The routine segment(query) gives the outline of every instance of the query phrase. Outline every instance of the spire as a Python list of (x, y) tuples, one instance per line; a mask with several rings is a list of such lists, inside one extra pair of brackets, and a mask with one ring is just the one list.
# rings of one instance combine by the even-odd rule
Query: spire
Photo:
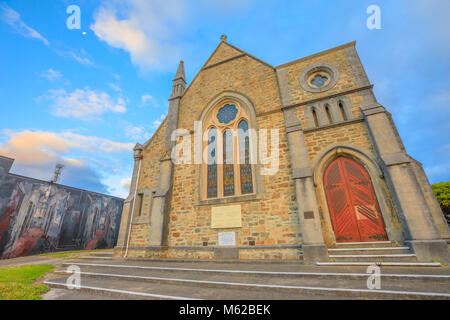
[(180, 61), (176, 74), (173, 80), (173, 86), (172, 93), (170, 98), (177, 98), (181, 97), (184, 93), (185, 88), (186, 84), (184, 68), (184, 62)]
[(174, 80), (181, 79), (185, 81), (183, 82), (186, 82), (185, 79), (184, 65), (184, 61), (181, 60), (178, 67)]

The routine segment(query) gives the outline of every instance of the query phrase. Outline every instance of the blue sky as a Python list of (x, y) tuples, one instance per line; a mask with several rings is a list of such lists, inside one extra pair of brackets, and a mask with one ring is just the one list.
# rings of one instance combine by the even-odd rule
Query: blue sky
[[(355, 40), (359, 54), (374, 88), (378, 101), (391, 112), (409, 154), (421, 161), (432, 183), (450, 180), (450, 31), (450, 0), (403, 1), (371, 0), (308, 1), (298, 0), (196, 0), (70, 0), (0, 0), (0, 154), (16, 158), (12, 172), (47, 180), (51, 178), (54, 166), (58, 161), (65, 165), (60, 182), (72, 186), (125, 197), (133, 164), (131, 149), (136, 142), (146, 142), (167, 112), (172, 80), (180, 59), (185, 61), (186, 75), (189, 82), (219, 43), (220, 34), (227, 34), (229, 42), (275, 66), (320, 51)], [(68, 5), (78, 5), (81, 10), (81, 30), (69, 30), (66, 26)], [(366, 26), (368, 6), (374, 4), (381, 8), (381, 30), (369, 30)]]

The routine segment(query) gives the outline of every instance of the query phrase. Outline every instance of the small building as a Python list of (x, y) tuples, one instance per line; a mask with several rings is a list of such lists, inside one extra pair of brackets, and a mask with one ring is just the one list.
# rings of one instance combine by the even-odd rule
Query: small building
[(388, 243), (392, 246), (409, 246), (419, 261), (449, 261), (447, 242), (450, 238), (450, 231), (420, 163), (408, 155), (389, 112), (376, 99), (353, 42), (275, 67), (232, 45), (223, 36), (220, 43), (187, 88), (183, 62), (180, 63), (174, 79), (168, 114), (151, 139), (134, 147), (134, 165), (130, 194), (124, 204), (118, 243), (115, 249), (115, 257), (176, 258), (191, 259), (302, 259), (306, 262), (329, 261), (329, 248), (348, 243)]
[(123, 207), (124, 200), (119, 198), (66, 186), (55, 183), (9, 173), (14, 160), (0, 155), (0, 258), (4, 259), (51, 251), (112, 248), (116, 245)]

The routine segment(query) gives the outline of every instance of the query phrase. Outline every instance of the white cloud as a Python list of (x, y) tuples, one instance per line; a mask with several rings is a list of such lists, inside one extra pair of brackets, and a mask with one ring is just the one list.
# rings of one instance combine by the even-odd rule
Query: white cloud
[(179, 56), (179, 50), (176, 38), (177, 23), (184, 18), (185, 0), (130, 0), (126, 1), (116, 0), (102, 1), (103, 3), (97, 11), (94, 17), (95, 21), (90, 27), (99, 39), (105, 42), (112, 47), (122, 49), (129, 53), (133, 63), (144, 69), (160, 69), (168, 64), (173, 65)]
[[(114, 100), (105, 92), (91, 90), (88, 86), (83, 89), (77, 89), (69, 93), (65, 89), (51, 90), (43, 97), (53, 101), (52, 112), (55, 116), (66, 118), (72, 117), (87, 120), (94, 119), (103, 114), (109, 112), (118, 113), (122, 113), (126, 112), (126, 104), (123, 98), (119, 97)], [(42, 100), (41, 96), (38, 100)]]
[[(132, 154), (133, 143), (123, 143), (93, 136), (85, 136), (67, 131), (61, 133), (46, 131), (35, 131), (27, 130), (16, 132), (4, 129), (3, 134), (7, 137), (7, 141), (0, 144), (0, 154), (15, 159), (14, 166), (14, 172), (24, 175), (47, 180), (51, 178), (54, 167), (57, 163), (61, 163), (65, 166), (63, 170), (61, 183), (68, 184), (76, 187), (85, 188), (99, 192), (108, 192), (108, 187), (103, 183), (98, 171), (111, 170), (109, 164), (122, 166), (115, 159), (123, 154)], [(95, 155), (96, 159), (90, 159), (90, 155)], [(120, 172), (116, 168), (113, 173)]]
[(148, 140), (151, 136), (151, 133), (146, 130), (143, 126), (135, 126), (129, 125), (125, 127), (125, 135), (130, 138), (136, 141), (144, 141)]
[(129, 190), (131, 185), (131, 179), (129, 178), (125, 178), (121, 180), (121, 186), (127, 190)]
[(165, 114), (161, 114), (160, 118), (154, 121), (153, 122), (153, 128), (156, 129), (160, 126), (162, 122), (165, 118), (166, 116)]
[(63, 50), (57, 49), (52, 50), (58, 55), (65, 58), (69, 58), (83, 65), (90, 66), (94, 64), (87, 56), (87, 54), (85, 50), (81, 49), (82, 50), (70, 49), (65, 49)]
[(42, 77), (43, 77), (49, 81), (52, 82), (56, 81), (62, 78), (62, 74), (58, 71), (51, 68), (49, 68), (49, 69), (42, 73)]
[(61, 156), (67, 154), (74, 149), (92, 153), (117, 153), (130, 151), (133, 147), (133, 143), (124, 143), (93, 136), (86, 136), (73, 133), (69, 131), (58, 133), (47, 131), (34, 131), (26, 130), (18, 132), (14, 132), (9, 130), (4, 130), (3, 133), (10, 139), (6, 142), (0, 144), (0, 153), (10, 156), (20, 162), (27, 164), (41, 164), (46, 163), (55, 157), (56, 155)]
[(70, 132), (63, 132), (62, 136), (69, 144), (69, 146), (74, 148), (88, 152), (96, 153), (100, 152), (113, 153), (117, 153), (124, 152), (132, 150), (134, 145), (132, 143), (128, 143), (116, 142), (111, 140), (93, 136), (88, 136), (77, 134)]
[(4, 3), (0, 3), (0, 20), (9, 25), (13, 30), (15, 32), (25, 37), (39, 40), (48, 46), (50, 42), (38, 32), (34, 29), (30, 27), (21, 20), (20, 14), (8, 6)]
[(119, 93), (122, 93), (122, 90), (120, 86), (116, 84), (112, 83), (109, 83), (109, 86), (115, 91)]
[(141, 99), (143, 105), (151, 104), (154, 107), (159, 107), (159, 104), (155, 98), (149, 94), (146, 94), (142, 96)]

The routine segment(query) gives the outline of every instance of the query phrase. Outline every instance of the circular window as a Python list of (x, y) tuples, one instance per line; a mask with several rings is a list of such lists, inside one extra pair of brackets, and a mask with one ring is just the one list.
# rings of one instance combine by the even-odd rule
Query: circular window
[(322, 92), (331, 89), (335, 85), (339, 78), (339, 73), (337, 69), (333, 66), (329, 64), (325, 63), (320, 63), (312, 65), (303, 71), (300, 77), (300, 84), (303, 89), (310, 92)]
[(238, 112), (238, 110), (235, 105), (228, 104), (219, 109), (217, 116), (217, 118), (220, 123), (227, 124), (234, 120), (235, 119)]

